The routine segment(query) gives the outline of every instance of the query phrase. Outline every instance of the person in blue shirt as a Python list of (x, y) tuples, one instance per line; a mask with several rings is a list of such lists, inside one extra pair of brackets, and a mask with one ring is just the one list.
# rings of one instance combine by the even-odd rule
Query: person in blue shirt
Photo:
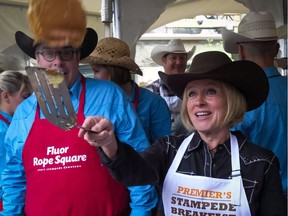
[[(7, 70), (0, 73), (0, 174), (3, 170), (5, 165), (5, 154), (6, 156), (4, 145), (4, 138), (11, 121), (14, 113), (18, 105), (25, 99), (31, 95), (32, 91), (32, 87), (28, 78), (27, 75), (17, 71), (13, 71)], [(2, 194), (3, 196), (2, 187), (2, 180), (0, 175), (0, 211), (3, 211), (2, 204)]]
[(83, 62), (89, 63), (94, 73), (94, 78), (106, 79), (118, 84), (129, 97), (132, 102), (150, 143), (153, 144), (158, 139), (166, 135), (170, 135), (171, 131), (171, 118), (169, 108), (164, 99), (158, 95), (142, 87), (139, 87), (136, 82), (132, 80), (131, 73), (134, 74), (142, 75), (142, 72), (138, 65), (130, 57), (130, 50), (128, 44), (118, 38), (108, 37), (100, 40), (96, 48), (93, 53), (82, 61)]
[(279, 49), (278, 38), (276, 28), (276, 24), (273, 16), (270, 12), (264, 11), (257, 12), (251, 11), (245, 15), (239, 24), (238, 33), (235, 33), (224, 28), (222, 31), (223, 43), (225, 51), (233, 54), (239, 53), (239, 60), (249, 60), (254, 62), (261, 66), (267, 76), (269, 83), (269, 94), (265, 102), (258, 108), (252, 111), (247, 112), (243, 120), (240, 124), (236, 125), (234, 129), (242, 131), (250, 141), (265, 148), (272, 150), (280, 160), (280, 173), (284, 192), (287, 198), (287, 77), (280, 74), (274, 64), (274, 59), (278, 53)]
[[(67, 131), (52, 124), (45, 118), (37, 102), (35, 93), (21, 104), (15, 113), (5, 138), (5, 145), (7, 152), (7, 164), (2, 174), (4, 195), (3, 200), (4, 208), (3, 215), (17, 215), (38, 216), (65, 215), (106, 216), (129, 215), (137, 216), (151, 215), (151, 211), (157, 204), (157, 193), (154, 187), (147, 185), (127, 188), (113, 180), (107, 169), (102, 166), (97, 151), (102, 149), (91, 148), (88, 142), (77, 137), (79, 129), (75, 127)], [(52, 47), (42, 43), (35, 43), (33, 39), (19, 31), (15, 33), (16, 42), (23, 52), (32, 58), (36, 59), (39, 66), (45, 68), (55, 69), (63, 71), (65, 80), (70, 93), (71, 100), (77, 115), (77, 124), (81, 124), (87, 116), (99, 115), (109, 119), (114, 125), (114, 132), (119, 140), (128, 143), (136, 150), (141, 152), (149, 146), (148, 140), (132, 105), (126, 94), (114, 83), (102, 80), (84, 78), (79, 71), (79, 61), (88, 56), (95, 49), (97, 42), (97, 34), (92, 28), (87, 28), (81, 47), (73, 47), (68, 39), (67, 45), (59, 47)]]

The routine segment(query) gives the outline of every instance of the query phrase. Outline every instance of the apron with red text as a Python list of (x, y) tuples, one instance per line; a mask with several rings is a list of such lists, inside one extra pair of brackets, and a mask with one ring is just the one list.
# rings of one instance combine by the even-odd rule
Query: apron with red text
[[(78, 138), (78, 131), (80, 130), (75, 127), (68, 131), (63, 130), (51, 124), (45, 119), (39, 119), (39, 107), (36, 112), (35, 120), (23, 149), (22, 153), (27, 183), (25, 206), (25, 214), (28, 216), (123, 216), (129, 215), (130, 210), (129, 203), (129, 193), (127, 188), (114, 181), (106, 167), (101, 165), (100, 159), (96, 148), (92, 146), (82, 138)], [(77, 116), (77, 124), (82, 125), (84, 118), (85, 88), (85, 80), (82, 76), (82, 88)]]
[[(6, 119), (3, 115), (0, 114), (0, 120), (1, 120), (7, 124), (9, 125), (10, 123), (10, 121)], [(0, 212), (3, 211), (3, 206), (2, 199), (0, 196)]]
[(169, 216), (176, 215), (191, 215), (195, 216), (202, 215), (212, 215), (223, 216), (227, 215), (232, 216), (249, 216), (251, 215), (248, 203), (242, 181), (240, 170), (239, 152), (238, 141), (234, 135), (230, 134), (231, 148), (232, 174), (232, 179), (223, 179), (200, 176), (196, 176), (178, 173), (176, 172), (187, 148), (194, 134), (190, 134), (182, 143), (167, 173), (163, 186), (163, 193), (162, 193), (165, 215)]

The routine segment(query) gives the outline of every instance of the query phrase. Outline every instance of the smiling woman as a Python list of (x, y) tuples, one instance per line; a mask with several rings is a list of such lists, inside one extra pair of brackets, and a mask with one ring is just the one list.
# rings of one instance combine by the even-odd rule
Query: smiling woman
[[(286, 215), (281, 180), (279, 173), (279, 161), (273, 152), (260, 147), (248, 141), (242, 133), (238, 131), (234, 132), (230, 131), (231, 127), (242, 119), (246, 111), (256, 109), (264, 102), (268, 94), (269, 86), (267, 77), (260, 66), (250, 61), (232, 61), (225, 53), (214, 51), (200, 53), (195, 56), (187, 73), (169, 75), (159, 71), (160, 77), (173, 93), (183, 100), (181, 115), (183, 123), (191, 134), (176, 136), (171, 135), (159, 139), (156, 143), (140, 154), (124, 143), (117, 141), (105, 145), (97, 144), (103, 150), (98, 152), (101, 156), (102, 164), (108, 167), (113, 177), (125, 185), (136, 185), (155, 184), (163, 187), (162, 197), (164, 206), (165, 215), (184, 214), (242, 215), (249, 216), (270, 215)], [(84, 121), (83, 126), (95, 127), (95, 116)], [(100, 139), (94, 134), (85, 134), (84, 138), (89, 141)], [(83, 131), (78, 134), (83, 137)], [(251, 185), (251, 182), (257, 182), (257, 184)], [(107, 120), (106, 127), (110, 126)], [(210, 149), (215, 149), (212, 154)], [(198, 201), (201, 195), (201, 202)]]
[[(192, 122), (198, 121), (198, 123), (202, 123), (204, 127), (209, 126), (205, 120), (211, 116), (214, 112), (214, 123), (215, 127), (231, 127), (242, 120), (244, 113), (246, 112), (247, 106), (245, 99), (245, 97), (241, 94), (233, 87), (229, 84), (216, 80), (211, 80), (201, 80), (195, 81), (188, 83), (183, 94), (183, 103), (187, 104), (187, 106), (183, 107), (182, 118), (183, 123), (189, 131), (195, 130), (200, 131), (202, 130), (198, 127), (202, 124), (193, 124)], [(209, 106), (211, 110), (207, 110), (207, 106)], [(214, 149), (216, 147), (211, 146), (210, 149)], [(229, 100), (226, 98), (233, 98)], [(188, 110), (188, 106), (190, 110)]]

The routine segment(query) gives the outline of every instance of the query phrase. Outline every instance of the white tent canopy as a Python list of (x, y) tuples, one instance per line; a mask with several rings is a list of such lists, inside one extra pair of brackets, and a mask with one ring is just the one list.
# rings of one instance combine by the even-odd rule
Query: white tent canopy
[[(130, 0), (112, 0), (114, 8), (113, 12), (116, 15), (111, 26), (112, 31), (111, 36), (115, 36), (120, 38), (129, 44), (132, 50), (135, 49), (136, 43), (145, 31), (146, 32), (168, 23), (185, 18), (191, 18), (200, 15), (216, 15), (226, 13), (246, 13), (250, 10), (260, 11), (261, 10), (268, 10), (274, 15), (277, 21), (277, 26), (280, 26), (288, 22), (284, 19), (286, 11), (287, 0), (274, 0), (272, 1), (266, 0), (214, 0), (144, 0), (140, 1)], [(19, 52), (14, 53), (16, 48), (12, 49), (10, 46), (15, 46), (14, 33), (19, 30), (31, 35), (27, 23), (26, 16), (28, 0), (0, 0), (0, 25), (2, 31), (0, 35), (0, 51), (3, 55), (3, 50), (6, 55), (19, 55)], [(101, 22), (101, 0), (82, 0), (87, 13), (87, 20), (88, 26), (96, 30), (100, 39), (104, 37), (105, 33), (105, 24)], [(24, 58), (21, 53), (19, 58)], [(1, 62), (1, 54), (0, 57)]]

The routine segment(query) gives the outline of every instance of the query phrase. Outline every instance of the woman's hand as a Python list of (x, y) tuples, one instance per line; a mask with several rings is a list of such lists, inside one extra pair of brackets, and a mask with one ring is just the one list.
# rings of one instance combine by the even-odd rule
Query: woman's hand
[(82, 125), (82, 127), (95, 131), (96, 132), (87, 132), (86, 130), (82, 129), (79, 130), (78, 135), (79, 137), (83, 137), (90, 145), (97, 147), (101, 147), (105, 154), (111, 159), (116, 156), (117, 148), (117, 143), (114, 132), (113, 128), (113, 124), (107, 119), (103, 117), (99, 116), (89, 116), (91, 117), (87, 117)]

